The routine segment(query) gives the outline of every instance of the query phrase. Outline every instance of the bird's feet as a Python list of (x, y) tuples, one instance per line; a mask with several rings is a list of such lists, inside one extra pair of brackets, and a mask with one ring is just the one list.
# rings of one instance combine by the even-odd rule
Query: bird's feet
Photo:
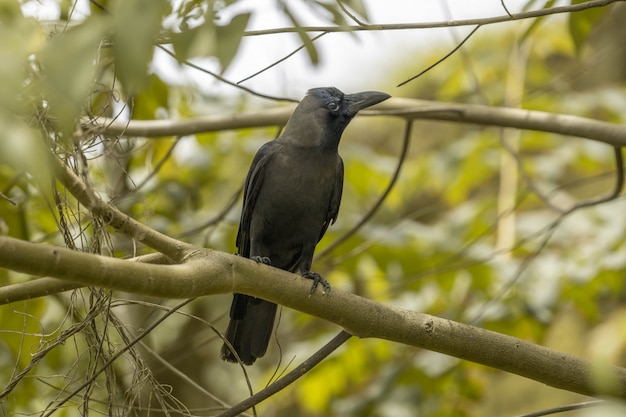
[(312, 295), (315, 291), (318, 285), (321, 284), (323, 288), (323, 294), (326, 294), (326, 292), (330, 292), (331, 288), (330, 284), (320, 275), (318, 273), (307, 271), (302, 273), (302, 276), (307, 279), (309, 279), (313, 281), (310, 291), (309, 295)]
[(252, 256), (250, 259), (254, 260), (255, 262), (260, 263), (271, 266), (271, 260), (269, 257), (263, 256)]

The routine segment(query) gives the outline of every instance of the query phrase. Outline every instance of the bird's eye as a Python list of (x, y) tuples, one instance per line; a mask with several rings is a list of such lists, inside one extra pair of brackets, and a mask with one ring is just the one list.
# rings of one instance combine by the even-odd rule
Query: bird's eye
[(333, 112), (337, 111), (339, 109), (339, 105), (335, 102), (331, 102), (328, 106), (328, 109)]

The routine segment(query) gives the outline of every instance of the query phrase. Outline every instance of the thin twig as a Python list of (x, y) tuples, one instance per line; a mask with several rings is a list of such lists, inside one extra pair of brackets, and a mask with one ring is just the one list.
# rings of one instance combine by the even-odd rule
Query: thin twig
[(236, 192), (232, 195), (230, 199), (221, 211), (209, 219), (204, 223), (186, 231), (176, 236), (178, 238), (184, 238), (194, 234), (198, 233), (207, 228), (213, 226), (223, 220), (236, 204), (243, 190), (243, 183)]
[(262, 390), (215, 417), (233, 417), (254, 406), (285, 388), (304, 375), (348, 340), (351, 336), (347, 331), (341, 331), (329, 342), (289, 373), (266, 388)]
[(508, 16), (512, 19), (514, 19), (515, 18), (508, 9), (505, 3), (505, 0), (501, 0), (501, 3), (502, 7)]
[(1, 191), (0, 193), (0, 198), (4, 199), (5, 200), (11, 204), (11, 205), (16, 206), (17, 206), (17, 203), (9, 197), (3, 193)]
[[(187, 66), (207, 74), (224, 83), (258, 97), (276, 101), (298, 102), (298, 100), (293, 99), (289, 98), (272, 96), (257, 92), (249, 88), (242, 86), (223, 77), (207, 69), (193, 63), (187, 60), (182, 61), (182, 63)], [(161, 45), (156, 45), (159, 49), (175, 59), (179, 62), (175, 54), (168, 49)]]
[(181, 261), (189, 251), (195, 249), (193, 246), (167, 236), (135, 220), (112, 205), (103, 200), (90, 189), (61, 161), (55, 157), (51, 157), (50, 160), (56, 177), (74, 197), (94, 215), (99, 217), (106, 223), (132, 238), (137, 240), (177, 261)]
[(539, 255), (547, 245), (559, 225), (571, 214), (580, 209), (589, 207), (611, 201), (619, 197), (624, 185), (624, 175), (623, 156), (620, 147), (614, 147), (615, 153), (616, 170), (615, 175), (616, 180), (613, 191), (606, 196), (575, 204), (563, 213), (553, 222), (545, 228), (545, 236), (536, 249), (528, 256), (524, 259), (513, 275), (498, 291), (496, 295), (485, 302), (478, 311), (469, 323), (476, 323), (486, 312), (493, 302), (500, 299), (512, 288), (529, 266)]
[[(298, 52), (307, 46), (303, 44), (282, 58), (278, 60), (256, 72), (242, 79), (236, 83), (238, 85), (251, 79), (272, 68), (285, 61), (294, 55)], [(327, 32), (324, 32), (310, 39), (312, 43), (317, 40), (323, 36), (327, 34)]]
[[(196, 298), (190, 298), (180, 303), (167, 312), (141, 333), (128, 343), (114, 355), (97, 371), (86, 381), (64, 398), (59, 401), (52, 409), (41, 417), (49, 417), (53, 414), (67, 402), (89, 385), (116, 360), (118, 359), (146, 336), (166, 319), (183, 307)], [(45, 408), (48, 410), (49, 406)]]
[(353, 13), (347, 8), (342, 0), (336, 0), (337, 3), (343, 12), (349, 17), (357, 24), (360, 26), (367, 26), (367, 23), (362, 21)]
[(582, 402), (578, 403), (555, 407), (544, 410), (529, 413), (517, 416), (518, 417), (541, 417), (553, 414), (561, 413), (574, 410), (578, 410), (588, 408), (600, 406), (609, 406), (615, 404), (605, 400), (596, 400), (592, 401)]
[(157, 163), (152, 170), (140, 183), (136, 185), (132, 192), (137, 192), (149, 182), (161, 169), (170, 158), (176, 146), (179, 142), (182, 137), (178, 136), (168, 149), (161, 159)]
[(317, 260), (326, 256), (360, 229), (378, 210), (395, 185), (399, 177), (400, 171), (404, 163), (409, 147), (413, 123), (412, 120), (408, 120), (406, 124), (402, 147), (395, 170), (386, 188), (374, 204), (362, 218), (350, 229), (317, 254), (316, 256)]
[(44, 348), (33, 354), (29, 363), (20, 373), (12, 377), (2, 392), (0, 392), (0, 399), (5, 397), (16, 387), (20, 380), (28, 374), (48, 353), (57, 347), (64, 344), (69, 338), (84, 330), (99, 313), (100, 315), (101, 305), (94, 305), (89, 312), (83, 321), (72, 326), (66, 330), (62, 331), (60, 335), (55, 340), (51, 342)]
[(243, 36), (257, 36), (288, 33), (293, 33), (298, 31), (313, 32), (332, 32), (330, 33), (361, 31), (378, 31), (420, 29), (443, 28), (465, 26), (481, 26), (506, 22), (540, 17), (564, 13), (570, 13), (582, 11), (593, 8), (603, 7), (616, 2), (620, 2), (625, 0), (594, 0), (581, 3), (544, 9), (535, 10), (508, 15), (504, 15), (486, 18), (460, 19), (462, 20), (415, 23), (383, 24), (349, 25), (351, 26), (304, 26), (299, 28), (289, 27), (246, 31)]
[(475, 34), (480, 27), (480, 25), (478, 25), (454, 48), (444, 56), (426, 68), (416, 75), (413, 76), (397, 85), (396, 87), (400, 87), (414, 80), (427, 72), (441, 63), (447, 59), (458, 50), (462, 47), (467, 40)]

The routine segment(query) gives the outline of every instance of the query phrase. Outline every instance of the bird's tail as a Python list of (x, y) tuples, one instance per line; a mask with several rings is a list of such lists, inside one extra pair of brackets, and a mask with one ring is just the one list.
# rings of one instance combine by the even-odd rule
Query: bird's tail
[[(232, 347), (232, 349), (225, 343), (222, 348), (221, 353), (222, 359), (229, 362), (238, 362), (237, 355), (246, 366), (254, 363), (256, 359), (262, 357), (266, 352), (272, 332), (276, 313), (277, 305), (261, 299), (241, 294), (234, 294), (230, 312), (230, 321), (226, 333), (226, 338)], [(237, 356), (232, 351), (236, 352)]]

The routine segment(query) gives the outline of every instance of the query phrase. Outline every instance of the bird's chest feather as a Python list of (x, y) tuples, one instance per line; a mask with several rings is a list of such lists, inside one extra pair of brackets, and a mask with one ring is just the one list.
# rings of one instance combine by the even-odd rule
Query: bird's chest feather
[(314, 227), (319, 228), (324, 221), (328, 213), (328, 208), (335, 183), (338, 158), (337, 153), (328, 155), (316, 153), (296, 152), (277, 155), (266, 168), (262, 188), (256, 204), (264, 206), (264, 221), (274, 228), (280, 228), (284, 226), (291, 228)]

